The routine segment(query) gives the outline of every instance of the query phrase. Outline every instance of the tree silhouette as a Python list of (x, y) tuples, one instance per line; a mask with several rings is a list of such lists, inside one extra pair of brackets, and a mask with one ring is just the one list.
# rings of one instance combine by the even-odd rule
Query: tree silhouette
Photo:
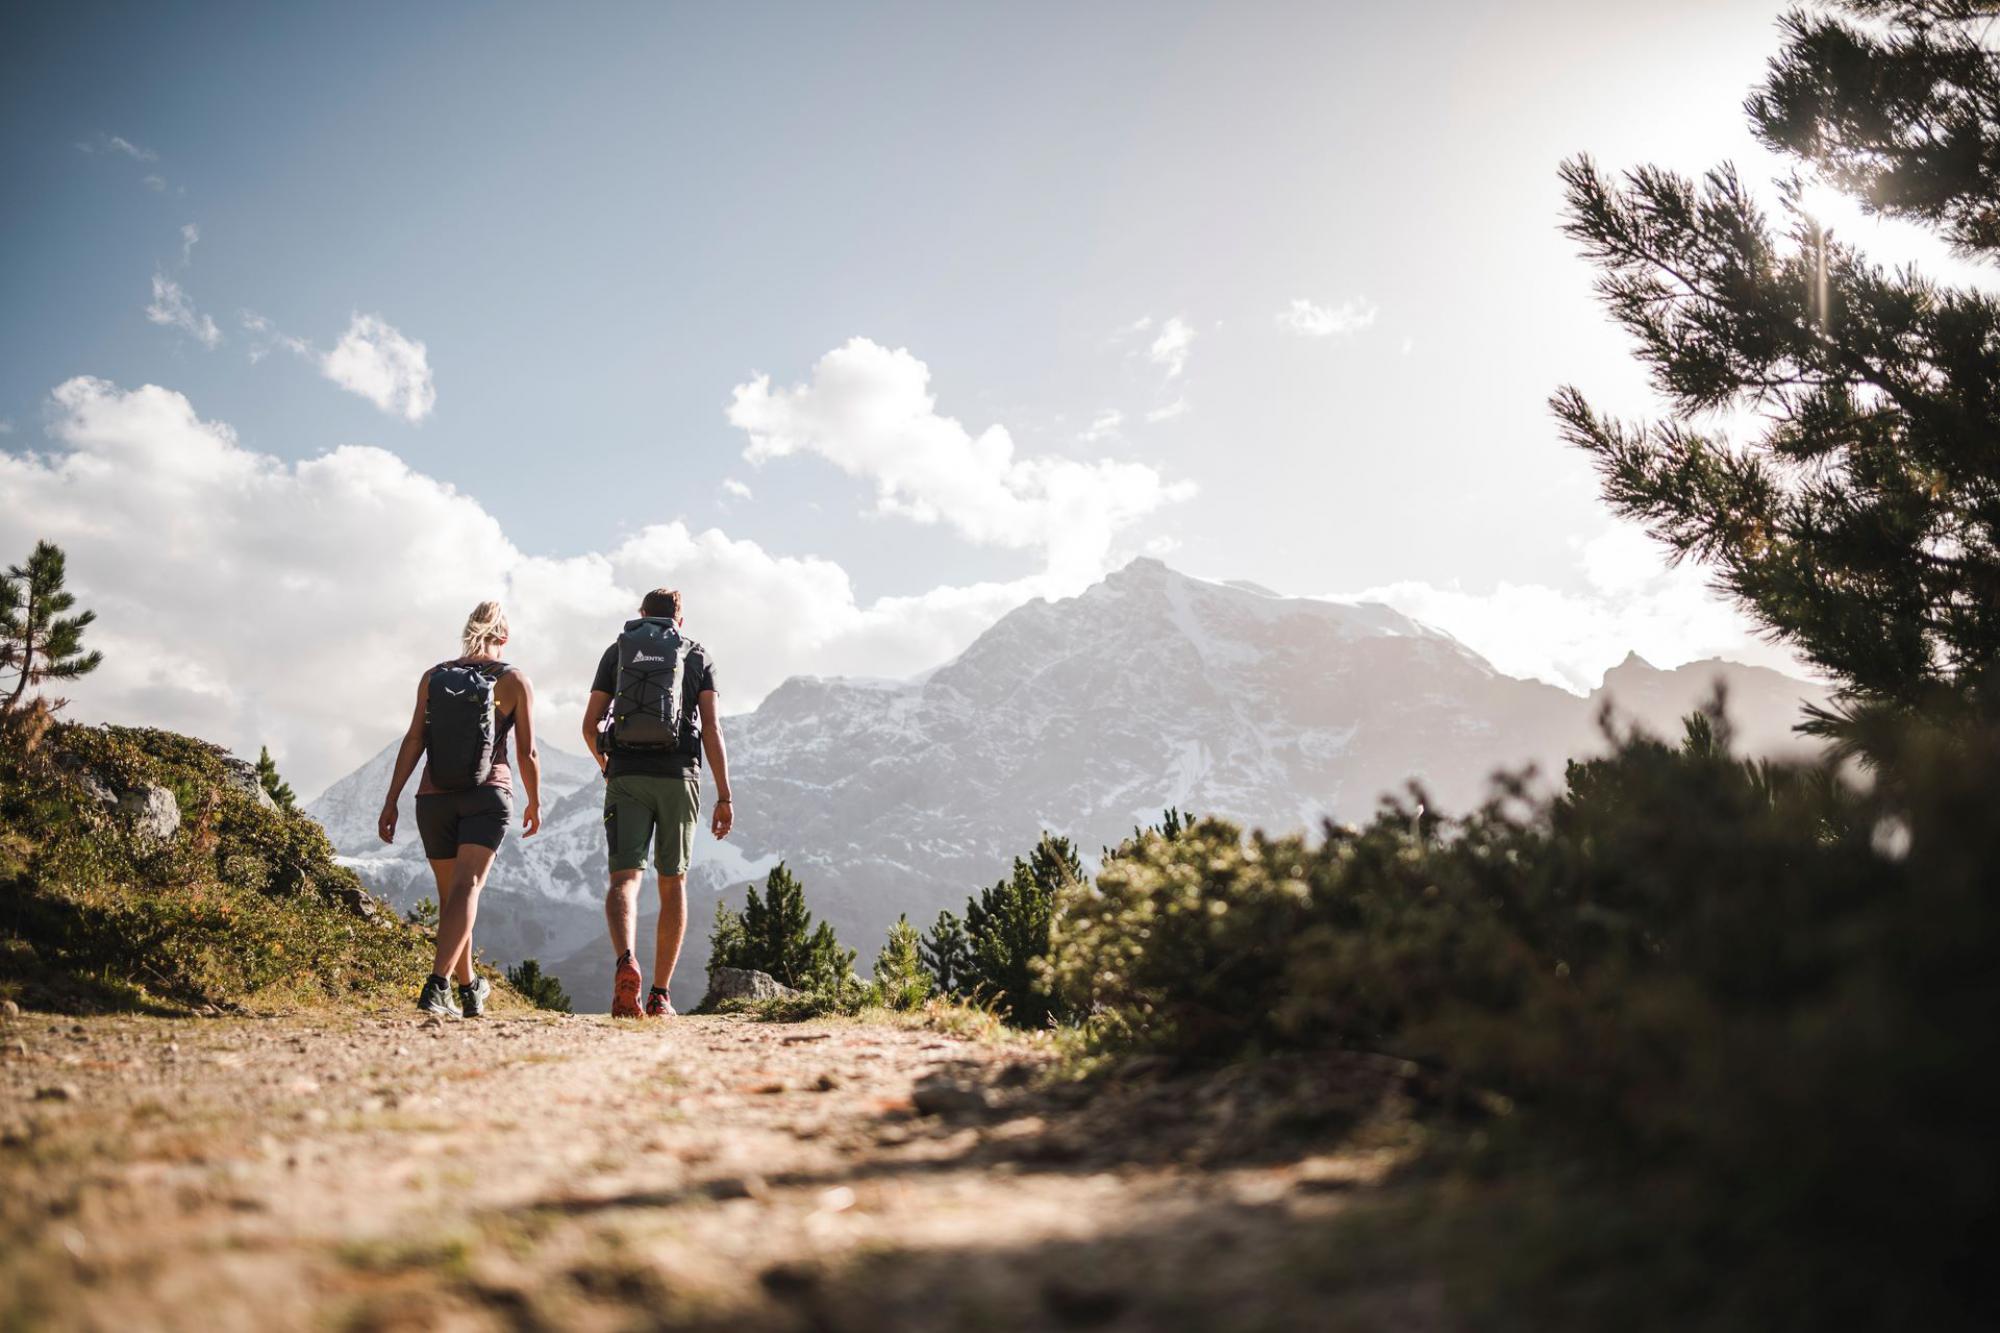
[(83, 631), (96, 619), (90, 610), (67, 616), (76, 599), (65, 588), (65, 558), (61, 549), (49, 541), (39, 541), (25, 565), (12, 565), (0, 579), (0, 673), (13, 672), (13, 683), (0, 707), (0, 713), (14, 713), (30, 689), (37, 689), (46, 681), (74, 680), (95, 670), (103, 660), (102, 652), (82, 650)]
[(263, 789), (278, 806), (286, 810), (293, 810), (297, 804), (294, 791), (281, 777), (267, 747), (260, 747), (260, 753), (256, 766), (256, 777)]
[(1779, 188), (1780, 217), (1774, 222), (1728, 165), (1696, 181), (1650, 166), (1610, 178), (1585, 156), (1563, 165), (1570, 234), (1600, 271), (1598, 290), (1666, 400), (1663, 420), (1633, 425), (1601, 417), (1573, 386), (1551, 400), (1567, 439), (1593, 454), (1610, 504), (1668, 546), (1672, 559), (1693, 558), (1775, 635), (1844, 683), (1835, 711), (1815, 713), (1806, 729), (1850, 739), (1867, 713), (1895, 714), (1934, 697), (1974, 698), (2000, 652), (2000, 351), (2000, 301), (1980, 290), (1942, 286), (1910, 268), (1886, 271), (1836, 236), (1810, 209), (1812, 180), (1855, 191), (1865, 208), (1933, 228), (1964, 254), (2000, 257), (2000, 62), (1981, 39), (1992, 7), (1934, 0), (1849, 0), (1846, 16), (1794, 14), (1784, 21), (1786, 44), (1745, 106), (1758, 137), (1799, 164)]

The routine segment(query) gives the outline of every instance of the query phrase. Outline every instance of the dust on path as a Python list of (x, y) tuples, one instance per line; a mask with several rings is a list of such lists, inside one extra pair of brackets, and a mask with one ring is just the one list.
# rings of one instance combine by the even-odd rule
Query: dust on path
[(1253, 1165), (1217, 1166), (1169, 1135), (1148, 1146), (1149, 1122), (1174, 1118), (1157, 1100), (1115, 1114), (1037, 1084), (1048, 1055), (1033, 1044), (981, 1042), (891, 1023), (768, 1024), (733, 1016), (642, 1022), (535, 1014), (436, 1024), (400, 1014), (201, 1020), (25, 1018), (0, 1028), (0, 1327), (225, 1330), (305, 1328), (868, 1329), (1447, 1327), (1436, 1284), (1378, 1272), (1342, 1249), (1333, 1223), (1382, 1174), (1389, 1152), (1356, 1145)]

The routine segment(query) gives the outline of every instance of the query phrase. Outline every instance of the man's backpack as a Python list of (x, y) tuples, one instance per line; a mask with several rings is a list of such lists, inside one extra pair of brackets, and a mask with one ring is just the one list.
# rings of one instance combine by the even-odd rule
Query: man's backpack
[(647, 617), (626, 622), (617, 642), (618, 671), (611, 713), (610, 741), (613, 748), (626, 751), (673, 751), (681, 745), (684, 707), (684, 675), (689, 643), (671, 619)]
[(426, 693), (425, 735), (431, 785), (445, 791), (468, 789), (485, 783), (492, 775), (498, 728), (495, 695), (497, 679), (508, 669), (505, 663), (471, 663), (447, 662), (432, 669)]

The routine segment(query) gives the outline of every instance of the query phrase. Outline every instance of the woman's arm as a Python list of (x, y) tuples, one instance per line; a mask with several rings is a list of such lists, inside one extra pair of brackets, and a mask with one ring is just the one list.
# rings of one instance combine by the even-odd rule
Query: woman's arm
[(526, 800), (522, 819), (523, 837), (534, 836), (539, 830), (541, 819), (539, 805), (539, 759), (536, 744), (533, 712), (534, 698), (532, 684), (524, 672), (515, 669), (503, 677), (502, 686), (511, 684), (514, 697), (512, 712), (517, 746), (517, 768), (520, 774)]
[(401, 794), (423, 751), (428, 679), (430, 672), (426, 671), (420, 678), (413, 715), (398, 752), (386, 798), (378, 822), (378, 835), (383, 843), (393, 843), (398, 821), (398, 804)]

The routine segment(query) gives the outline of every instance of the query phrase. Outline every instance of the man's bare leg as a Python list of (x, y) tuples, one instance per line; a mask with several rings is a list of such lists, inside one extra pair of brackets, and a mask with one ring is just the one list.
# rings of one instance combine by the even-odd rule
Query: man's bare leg
[(661, 906), (656, 932), (656, 953), (652, 984), (656, 989), (669, 990), (684, 936), (686, 916), (685, 875), (662, 875), (658, 877)]
[(457, 967), (462, 980), (470, 981), (469, 947), (477, 909), (477, 898), (497, 849), (463, 845), (456, 858), (450, 863), (452, 870), (448, 886), (440, 891), (449, 895), (441, 901), (437, 946), (433, 971), (440, 976)]
[(626, 954), (635, 952), (637, 915), (636, 888), (643, 874), (639, 869), (611, 872), (606, 900), (606, 915), (611, 941), (618, 958), (622, 959)]

